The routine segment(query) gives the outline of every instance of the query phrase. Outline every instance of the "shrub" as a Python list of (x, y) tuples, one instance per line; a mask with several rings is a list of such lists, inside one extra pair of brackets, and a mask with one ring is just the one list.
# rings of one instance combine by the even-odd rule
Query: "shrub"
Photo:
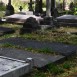
[(68, 69), (68, 71), (71, 67), (71, 63), (67, 62), (66, 61), (63, 65), (64, 70), (65, 69)]
[(5, 11), (6, 7), (3, 2), (0, 2), (0, 11)]
[(28, 3), (24, 2), (22, 2), (19, 0), (20, 1), (16, 0), (13, 0), (12, 5), (13, 5), (16, 12), (18, 11), (20, 6), (22, 6), (23, 10), (28, 10)]
[(59, 65), (51, 64), (49, 65), (48, 66), (48, 71), (49, 71), (53, 74), (55, 75), (60, 74), (64, 72), (64, 69), (63, 68), (58, 66)]
[(54, 54), (55, 52), (49, 48), (41, 48), (43, 49), (38, 49), (38, 52), (49, 53)]

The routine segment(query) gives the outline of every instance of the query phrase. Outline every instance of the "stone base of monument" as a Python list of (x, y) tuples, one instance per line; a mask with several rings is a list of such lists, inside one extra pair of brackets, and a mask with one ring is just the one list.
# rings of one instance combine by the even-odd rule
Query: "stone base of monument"
[(27, 58), (27, 60), (25, 61), (14, 59), (8, 57), (0, 56), (0, 77), (19, 77), (31, 71), (33, 64), (33, 59), (31, 58)]
[(27, 28), (21, 28), (20, 30), (20, 34), (29, 33), (33, 32), (34, 30), (30, 28), (25, 29)]
[(50, 25), (52, 20), (53, 20), (52, 16), (50, 17), (44, 17), (44, 24), (46, 25)]
[(44, 30), (51, 29), (52, 28), (51, 25), (40, 25), (41, 30), (43, 31)]

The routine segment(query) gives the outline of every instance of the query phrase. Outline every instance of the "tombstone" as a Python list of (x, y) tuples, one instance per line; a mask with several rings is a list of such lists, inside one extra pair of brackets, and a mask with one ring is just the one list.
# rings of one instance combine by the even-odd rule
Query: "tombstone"
[(29, 11), (33, 11), (32, 3), (33, 4), (35, 4), (31, 1), (33, 0), (30, 0), (30, 3), (28, 3), (29, 7), (28, 6), (29, 10)]
[(29, 58), (25, 61), (14, 59), (8, 57), (0, 56), (0, 77), (19, 77), (25, 74), (30, 72), (33, 66), (32, 64), (31, 66), (32, 62), (31, 60), (33, 59), (29, 59)]
[(12, 5), (11, 6), (9, 2), (8, 5), (6, 7), (6, 13), (5, 14), (6, 16), (14, 14), (14, 7)]
[(20, 5), (19, 10), (22, 11), (23, 7), (22, 9), (22, 5), (21, 7)]
[(11, 4), (11, 0), (9, 0), (8, 3), (8, 5), (6, 7), (6, 13), (5, 14), (6, 16), (14, 14), (14, 8)]
[(35, 18), (31, 17), (30, 17), (24, 22), (23, 27), (22, 29), (21, 27), (20, 34), (29, 33), (30, 33), (37, 30), (38, 28), (39, 30), (39, 25)]

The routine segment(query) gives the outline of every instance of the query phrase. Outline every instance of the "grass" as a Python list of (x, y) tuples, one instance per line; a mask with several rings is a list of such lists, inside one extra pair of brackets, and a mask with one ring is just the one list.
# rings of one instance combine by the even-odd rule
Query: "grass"
[(7, 47), (20, 49), (29, 51), (30, 52), (37, 53), (41, 53), (53, 55), (57, 55), (59, 53), (55, 53), (54, 50), (53, 50), (49, 48), (36, 49), (35, 49), (31, 47), (29, 47), (25, 48), (18, 45), (17, 46), (9, 43), (3, 43), (5, 44), (0, 44), (0, 47), (8, 48)]
[[(74, 61), (75, 62), (72, 61), (73, 59), (72, 57), (72, 60), (69, 59), (64, 62), (61, 64), (51, 64), (47, 65), (47, 67), (46, 68), (41, 70), (40, 69), (36, 69), (36, 68), (26, 77), (66, 77), (73, 73), (73, 72), (77, 72), (77, 62), (76, 64), (77, 60), (76, 62)], [(69, 67), (68, 63), (69, 64), (70, 62), (70, 67), (69, 68), (71, 69), (66, 68), (68, 65)], [(65, 67), (63, 66), (67, 66)], [(25, 77), (24, 75), (23, 77)], [(75, 57), (74, 59), (75, 60)]]
[[(61, 42), (67, 44), (72, 44), (77, 45), (77, 35), (70, 34), (66, 33), (73, 30), (73, 32), (75, 31), (76, 33), (76, 28), (64, 27), (56, 29), (46, 30), (42, 32), (43, 31), (32, 32), (32, 33), (20, 35), (19, 32), (21, 27), (22, 27), (21, 25), (9, 24), (2, 24), (1, 26), (12, 28), (15, 30), (15, 33), (11, 34), (7, 34), (3, 36), (0, 37), (0, 40), (13, 37), (22, 37), (22, 38), (35, 40), (42, 41), (59, 42)], [(26, 77), (66, 77), (75, 72), (77, 72), (77, 56), (75, 56), (73, 57), (68, 59), (64, 62), (60, 64), (49, 64), (45, 69), (41, 70), (34, 68), (32, 72), (28, 75)], [(38, 49), (34, 49), (31, 47), (27, 48), (23, 48), (19, 46), (15, 46), (8, 43), (4, 44), (1, 46), (0, 44), (0, 47), (11, 47), (15, 48), (22, 49), (37, 53), (53, 54), (54, 54), (52, 48), (51, 50), (48, 48)], [(24, 77), (26, 76), (22, 76)]]

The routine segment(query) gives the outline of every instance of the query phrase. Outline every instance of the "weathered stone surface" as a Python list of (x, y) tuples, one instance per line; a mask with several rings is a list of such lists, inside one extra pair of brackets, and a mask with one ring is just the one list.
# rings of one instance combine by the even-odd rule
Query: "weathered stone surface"
[(27, 18), (23, 25), (22, 29), (21, 29), (20, 33), (32, 32), (37, 30), (38, 28), (39, 30), (39, 24), (36, 20), (35, 18), (31, 17), (29, 18)]
[(31, 52), (18, 49), (8, 48), (0, 48), (0, 54), (1, 56), (5, 56), (17, 59), (26, 61), (27, 58), (32, 58), (34, 61), (34, 66), (38, 68), (40, 68), (46, 66), (47, 64), (57, 62), (64, 59), (66, 57), (59, 55), (49, 55), (37, 53), (33, 53)]
[(64, 15), (56, 18), (57, 22), (57, 24), (61, 26), (61, 25), (64, 26), (77, 26), (77, 16), (75, 15)]
[(44, 17), (44, 24), (47, 25), (51, 25), (51, 22), (53, 18), (51, 17)]
[(53, 50), (53, 51), (65, 56), (69, 56), (76, 53), (77, 47), (77, 46), (73, 45), (69, 45), (61, 43), (57, 43), (53, 42), (54, 43), (50, 42), (46, 42), (33, 40), (30, 40), (22, 38), (10, 38), (8, 39), (0, 40), (0, 44), (6, 43), (10, 43), (11, 44), (20, 46), (26, 48), (30, 48), (30, 47), (34, 49), (39, 49), (48, 48), (52, 50)]
[(36, 22), (36, 18), (30, 17), (28, 18), (27, 18), (23, 25), (23, 28), (30, 28), (37, 29), (38, 25), (39, 25), (37, 21)]
[[(68, 22), (75, 23), (77, 20), (77, 16), (75, 15), (65, 15), (55, 18), (59, 21)], [(69, 22), (69, 20), (70, 20), (70, 21)]]
[(14, 33), (14, 30), (12, 28), (0, 27), (0, 34), (2, 35), (10, 33)]
[(14, 14), (14, 7), (10, 4), (9, 3), (6, 7), (6, 11), (5, 15), (8, 16)]
[(0, 77), (18, 77), (23, 75), (29, 72), (30, 72), (31, 67), (30, 69), (30, 63), (27, 63), (24, 61), (11, 58), (2, 56), (0, 56)]
[(43, 19), (43, 18), (39, 16), (40, 17), (33, 15), (26, 15), (18, 14), (14, 14), (6, 17), (6, 22), (15, 23), (23, 24), (26, 20), (27, 18), (32, 17), (36, 19), (38, 23)]

